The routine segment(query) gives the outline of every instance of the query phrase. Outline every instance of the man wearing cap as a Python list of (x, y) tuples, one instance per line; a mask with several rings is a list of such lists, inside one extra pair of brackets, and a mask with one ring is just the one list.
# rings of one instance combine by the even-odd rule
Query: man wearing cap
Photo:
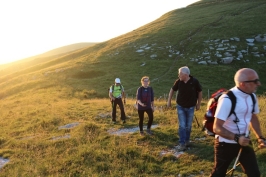
[(109, 92), (109, 96), (111, 100), (112, 106), (112, 119), (113, 123), (116, 123), (116, 107), (118, 104), (120, 109), (121, 115), (121, 119), (123, 122), (124, 123), (126, 122), (125, 119), (126, 118), (123, 104), (122, 99), (123, 97), (124, 99), (124, 104), (125, 102), (125, 96), (124, 89), (119, 78), (116, 78), (115, 80), (115, 84), (110, 87)]

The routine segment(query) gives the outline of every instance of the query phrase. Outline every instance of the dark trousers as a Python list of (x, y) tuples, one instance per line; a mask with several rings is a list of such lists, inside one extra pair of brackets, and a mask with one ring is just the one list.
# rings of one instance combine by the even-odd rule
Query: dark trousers
[(144, 110), (138, 110), (139, 120), (139, 125), (140, 131), (143, 131), (143, 126), (144, 116), (144, 112), (146, 112), (148, 116), (149, 120), (148, 119), (147, 129), (150, 129), (153, 122), (153, 111), (150, 107), (150, 109)]
[[(211, 177), (223, 177), (225, 176), (227, 171), (229, 166), (234, 159), (234, 163), (237, 156), (241, 147), (239, 144), (233, 144), (221, 142), (218, 141), (218, 139), (215, 139), (214, 152), (215, 150), (215, 160), (214, 167), (211, 174)], [(260, 177), (260, 171), (259, 171), (255, 153), (252, 147), (248, 146), (244, 146), (243, 148), (242, 146), (242, 151), (240, 157), (239, 156), (239, 161), (244, 172), (248, 177)]]
[(116, 121), (116, 106), (118, 105), (120, 109), (121, 115), (121, 120), (125, 120), (125, 116), (126, 118), (125, 113), (123, 103), (121, 98), (117, 98), (113, 101), (111, 101), (112, 105), (112, 121)]

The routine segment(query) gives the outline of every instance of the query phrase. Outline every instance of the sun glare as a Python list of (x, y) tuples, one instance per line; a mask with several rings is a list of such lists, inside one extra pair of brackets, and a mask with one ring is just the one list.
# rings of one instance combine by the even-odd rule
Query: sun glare
[(146, 24), (158, 18), (164, 14), (172, 10), (184, 7), (199, 0), (189, 0), (185, 1), (167, 0), (154, 1), (148, 0), (143, 1), (137, 0), (133, 1), (115, 0), (112, 1), (106, 0), (91, 1), (83, 0), (74, 1), (74, 0), (65, 1), (61, 0), (54, 1), (16, 0), (0, 1), (0, 18), (1, 22), (0, 43), (0, 64), (7, 63), (43, 53), (56, 48), (72, 44), (83, 42), (102, 42), (126, 33)]

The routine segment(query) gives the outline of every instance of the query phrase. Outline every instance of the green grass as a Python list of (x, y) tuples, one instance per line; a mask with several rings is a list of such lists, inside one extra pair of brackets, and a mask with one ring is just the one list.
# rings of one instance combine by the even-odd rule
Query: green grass
[[(171, 149), (177, 142), (177, 118), (175, 109), (160, 111), (156, 110), (154, 123), (160, 126), (154, 130), (156, 137), (141, 137), (136, 133), (123, 136), (114, 136), (107, 133), (110, 128), (129, 128), (138, 126), (138, 115), (133, 106), (136, 91), (140, 84), (141, 77), (145, 75), (149, 76), (155, 93), (156, 101), (155, 106), (165, 106), (165, 101), (157, 102), (158, 97), (166, 98), (177, 76), (178, 68), (185, 65), (189, 66), (192, 75), (196, 77), (202, 85), (204, 99), (201, 110), (195, 113), (197, 118), (202, 121), (208, 95), (221, 87), (230, 88), (234, 86), (233, 77), (238, 68), (247, 67), (255, 69), (259, 74), (262, 85), (258, 90), (259, 99), (261, 108), (261, 125), (264, 133), (266, 126), (264, 119), (266, 102), (265, 98), (266, 80), (264, 76), (265, 64), (256, 64), (260, 60), (265, 61), (265, 57), (256, 58), (250, 55), (246, 56), (251, 61), (247, 62), (234, 60), (231, 64), (207, 65), (199, 65), (195, 62), (191, 62), (190, 59), (199, 56), (207, 46), (203, 41), (218, 39), (228, 39), (232, 37), (240, 37), (240, 42), (231, 43), (238, 46), (237, 50), (246, 49), (245, 39), (266, 33), (266, 26), (262, 24), (266, 20), (265, 11), (266, 3), (262, 0), (202, 0), (188, 7), (169, 12), (152, 22), (128, 33), (102, 43), (64, 54), (36, 60), (29, 65), (21, 61), (8, 66), (0, 67), (0, 157), (9, 158), (10, 162), (1, 169), (0, 176), (156, 176), (199, 175), (202, 171), (207, 177), (213, 165), (213, 138), (208, 137), (203, 141), (196, 141), (195, 147), (177, 159), (170, 155), (162, 157), (158, 154), (164, 149)], [(126, 124), (110, 125), (110, 118), (101, 118), (100, 114), (110, 114), (111, 110), (107, 90), (116, 77), (120, 78), (128, 96), (126, 108), (126, 114), (131, 117)], [(265, 158), (265, 150), (259, 150), (257, 154), (262, 175), (266, 177)], [(192, 138), (205, 137), (194, 121), (193, 127)], [(58, 127), (78, 121), (79, 125), (71, 129), (58, 129)], [(262, 53), (266, 54), (261, 48), (266, 45), (265, 43), (256, 43)], [(169, 53), (170, 48), (176, 52), (180, 50), (181, 55)], [(140, 54), (135, 51), (142, 48), (146, 51)], [(53, 137), (65, 137), (69, 138), (53, 140)], [(151, 48), (147, 50), (142, 47), (146, 45)], [(153, 54), (158, 56), (154, 59), (150, 59)], [(242, 174), (239, 168), (235, 174)], [(212, 60), (218, 60), (212, 54)], [(146, 66), (139, 66), (145, 62)]]
[[(54, 90), (47, 90), (50, 94), (43, 89), (37, 94), (32, 94), (29, 98), (20, 97), (15, 99), (6, 99), (5, 104), (0, 107), (1, 120), (0, 139), (0, 156), (11, 160), (1, 170), (1, 176), (176, 176), (181, 173), (184, 176), (193, 175), (198, 176), (202, 173), (206, 176), (209, 174), (213, 165), (213, 137), (206, 137), (194, 120), (193, 124), (192, 139), (195, 145), (178, 159), (171, 155), (159, 156), (161, 151), (173, 148), (177, 143), (178, 139), (177, 132), (177, 117), (175, 108), (163, 111), (157, 110), (154, 113), (154, 124), (159, 126), (153, 130), (156, 136), (149, 136), (141, 137), (138, 132), (131, 134), (125, 134), (121, 136), (111, 135), (107, 131), (111, 129), (132, 128), (138, 126), (138, 118), (137, 111), (133, 108), (134, 100), (128, 98), (126, 106), (127, 123), (123, 124), (119, 120), (117, 125), (112, 125), (110, 116), (111, 106), (108, 99), (93, 99), (61, 98), (60, 95), (53, 95)], [(258, 150), (257, 155), (260, 168), (263, 176), (266, 175), (265, 162), (264, 163), (265, 150)], [(201, 124), (206, 106), (206, 99), (202, 104), (202, 109), (196, 112), (197, 121)], [(261, 118), (265, 116), (265, 106), (266, 102), (265, 97), (260, 97), (259, 102), (261, 106)], [(78, 126), (68, 129), (59, 129), (59, 127), (67, 124), (79, 122)], [(156, 107), (165, 106), (166, 102), (163, 101), (155, 103)], [(266, 127), (266, 121), (262, 119), (261, 127), (264, 133)], [(256, 142), (252, 133), (252, 139), (256, 150)], [(238, 167), (235, 174), (243, 174)], [(205, 137), (206, 139), (198, 140), (196, 139)], [(109, 116), (101, 117), (100, 114)], [(147, 124), (147, 116), (144, 123)]]

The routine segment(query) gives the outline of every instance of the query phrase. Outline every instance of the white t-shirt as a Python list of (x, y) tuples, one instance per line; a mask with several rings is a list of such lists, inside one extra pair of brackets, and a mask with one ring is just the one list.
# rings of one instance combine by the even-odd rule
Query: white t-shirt
[[(235, 123), (234, 120), (236, 119), (234, 114), (232, 114), (228, 117), (227, 117), (229, 114), (231, 109), (232, 103), (228, 95), (224, 94), (220, 97), (218, 101), (218, 105), (215, 113), (215, 117), (217, 118), (225, 121), (223, 125), (223, 127), (232, 132), (236, 134), (245, 134), (246, 131), (250, 122), (252, 115), (253, 105), (252, 97), (248, 94), (240, 90), (236, 87), (230, 89), (236, 97), (236, 106), (234, 111), (236, 114), (239, 120), (239, 122)], [(219, 137), (219, 142), (233, 143), (235, 144), (237, 143), (233, 140), (229, 140), (220, 136)], [(256, 100), (256, 103), (254, 108), (254, 112), (253, 114), (258, 114), (259, 112), (258, 102), (255, 94), (253, 94)], [(216, 135), (217, 139), (218, 135)]]

